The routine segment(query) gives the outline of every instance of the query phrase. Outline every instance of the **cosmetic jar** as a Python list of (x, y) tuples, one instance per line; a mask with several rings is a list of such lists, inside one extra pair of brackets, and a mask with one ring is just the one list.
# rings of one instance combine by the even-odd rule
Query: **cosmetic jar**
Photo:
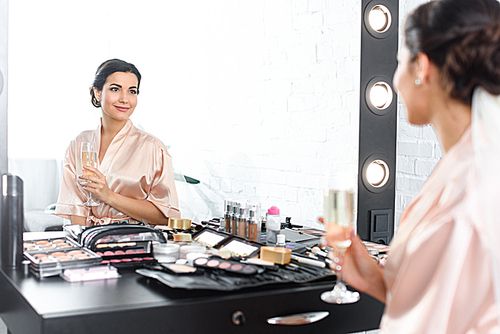
[(188, 245), (184, 246), (181, 246), (180, 249), (180, 253), (179, 258), (185, 259), (188, 253), (200, 253), (205, 254), (206, 252), (206, 247), (201, 245)]
[(191, 227), (191, 220), (187, 219), (175, 218), (169, 218), (168, 225), (168, 227), (174, 229), (189, 230)]
[(174, 263), (179, 257), (179, 252), (180, 246), (176, 244), (158, 244), (153, 246), (154, 256), (157, 261), (161, 263)]

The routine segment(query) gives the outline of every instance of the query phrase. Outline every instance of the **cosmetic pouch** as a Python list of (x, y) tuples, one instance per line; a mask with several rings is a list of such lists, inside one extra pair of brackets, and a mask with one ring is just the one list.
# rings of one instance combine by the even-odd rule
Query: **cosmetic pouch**
[[(169, 287), (190, 290), (207, 290), (230, 291), (267, 285), (289, 283), (304, 283), (326, 279), (331, 280), (335, 274), (331, 269), (314, 267), (302, 264), (294, 264), (286, 266), (277, 266), (270, 268), (264, 268), (257, 265), (252, 265), (260, 268), (256, 274), (250, 275), (232, 273), (224, 270), (216, 269), (209, 269), (205, 267), (198, 267), (196, 274), (184, 273), (186, 274), (174, 274), (160, 265), (149, 266), (136, 270), (137, 273), (143, 276), (155, 279)], [(209, 261), (212, 259), (221, 260), (220, 257), (209, 257)]]
[(131, 242), (150, 243), (155, 242), (166, 243), (166, 239), (161, 231), (148, 226), (121, 224), (110, 224), (108, 225), (102, 225), (87, 227), (78, 237), (78, 243), (82, 246), (95, 251), (97, 245), (104, 242), (109, 243)]

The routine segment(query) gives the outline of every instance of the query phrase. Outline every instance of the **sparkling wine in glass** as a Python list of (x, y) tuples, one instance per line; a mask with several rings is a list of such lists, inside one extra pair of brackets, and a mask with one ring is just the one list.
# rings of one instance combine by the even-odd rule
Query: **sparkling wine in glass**
[[(81, 155), (80, 168), (79, 172), (80, 172), (79, 176), (84, 175), (90, 175), (94, 176), (96, 174), (88, 170), (83, 169), (83, 166), (90, 166), (98, 169), (98, 164), (97, 151), (95, 148), (95, 144), (91, 142), (81, 142)], [(98, 200), (93, 198), (93, 194), (87, 191), (88, 195), (89, 194), (87, 202), (83, 203), (83, 205), (88, 206), (97, 206), (100, 204)], [(89, 181), (78, 178), (78, 182), (82, 185), (86, 184)]]
[[(352, 227), (354, 223), (354, 214), (355, 200), (353, 179), (346, 177), (341, 177), (337, 177), (329, 180), (328, 188), (324, 192), (324, 221), (327, 231), (336, 230), (340, 233), (346, 227)], [(337, 271), (337, 280), (333, 290), (321, 293), (321, 299), (328, 303), (347, 304), (357, 302), (360, 298), (359, 293), (350, 291), (343, 282), (342, 271)], [(345, 251), (351, 244), (351, 239), (340, 240), (336, 245), (332, 245), (343, 255)]]

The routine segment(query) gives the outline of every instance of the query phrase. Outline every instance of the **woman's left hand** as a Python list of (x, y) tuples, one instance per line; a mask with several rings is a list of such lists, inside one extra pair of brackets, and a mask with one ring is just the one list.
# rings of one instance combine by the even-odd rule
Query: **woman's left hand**
[(95, 174), (93, 175), (88, 174), (80, 176), (80, 179), (91, 181), (82, 186), (83, 188), (88, 191), (95, 195), (101, 202), (108, 203), (111, 197), (114, 193), (110, 189), (107, 183), (106, 178), (99, 170), (93, 167), (89, 166), (83, 166), (83, 169)]

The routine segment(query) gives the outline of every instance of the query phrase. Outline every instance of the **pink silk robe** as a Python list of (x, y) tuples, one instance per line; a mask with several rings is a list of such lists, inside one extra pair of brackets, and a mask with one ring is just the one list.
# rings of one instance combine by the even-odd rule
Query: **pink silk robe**
[[(109, 188), (114, 192), (130, 198), (150, 201), (167, 217), (180, 217), (177, 194), (173, 174), (172, 160), (162, 142), (153, 136), (135, 127), (129, 119), (124, 127), (115, 137), (111, 143), (99, 167), (100, 171), (105, 175)], [(96, 207), (91, 208), (81, 205), (87, 200), (86, 193), (77, 182), (77, 175), (80, 168), (79, 161), (81, 143), (85, 141), (93, 142), (99, 150), (101, 139), (101, 125), (95, 130), (82, 132), (77, 138), (72, 141), (66, 152), (64, 162), (63, 177), (56, 209), (56, 215), (69, 219), (71, 215), (87, 217), (87, 224), (95, 223), (102, 224), (128, 219), (130, 217), (103, 203)]]
[(495, 302), (490, 254), (485, 246), (485, 231), (478, 228), (478, 224), (474, 224), (475, 215), (467, 206), (470, 196), (469, 182), (474, 156), (470, 129), (468, 129), (457, 144), (452, 147), (440, 162), (418, 195), (406, 210), (402, 217), (400, 227), (391, 244), (391, 249), (385, 271), (385, 279), (387, 290), (386, 308), (381, 324), (381, 333), (452, 334), (500, 333)]

